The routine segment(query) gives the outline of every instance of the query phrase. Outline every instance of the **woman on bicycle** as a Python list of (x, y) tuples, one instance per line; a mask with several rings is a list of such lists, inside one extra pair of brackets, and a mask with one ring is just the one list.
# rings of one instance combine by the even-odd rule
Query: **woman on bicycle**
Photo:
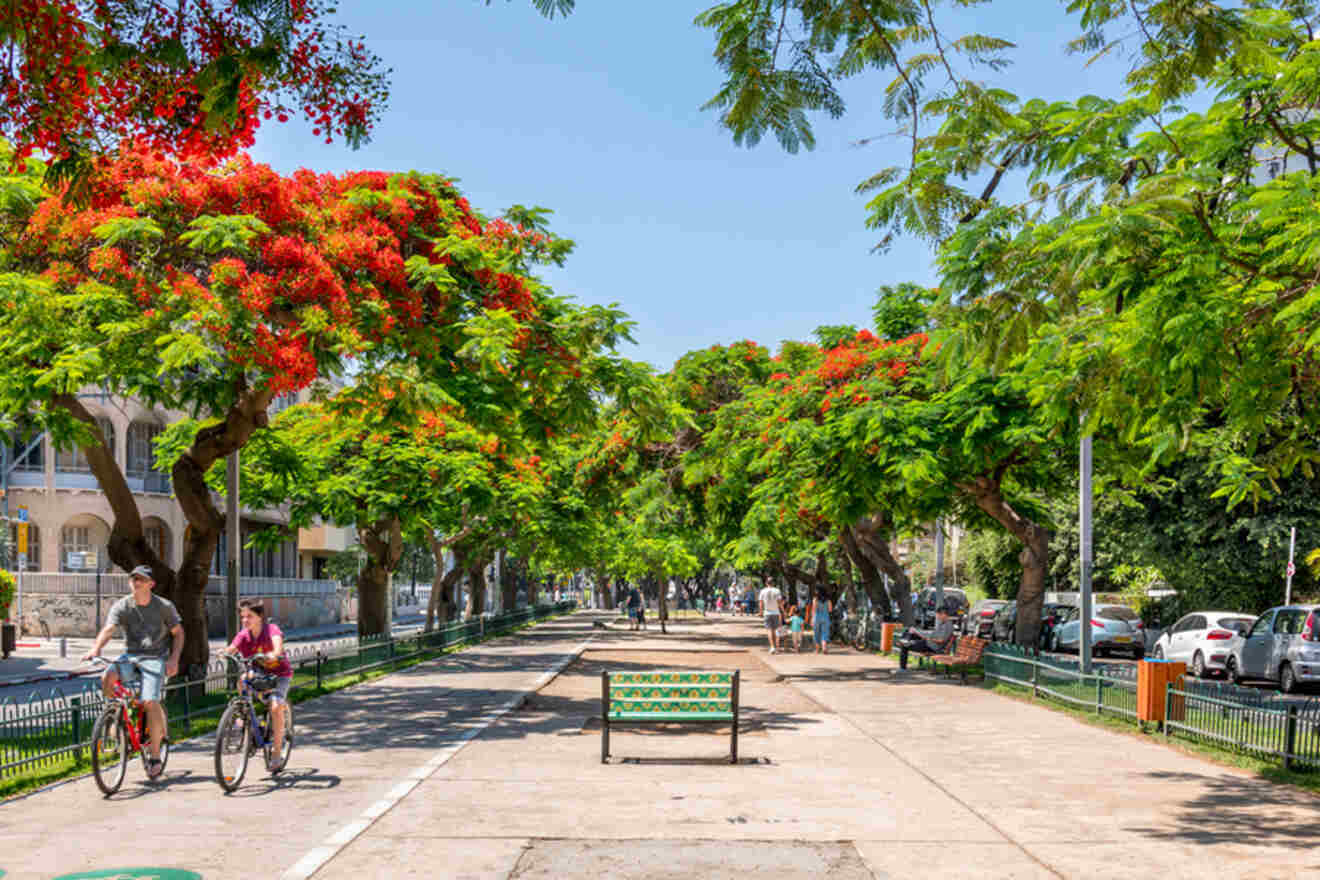
[[(228, 653), (247, 658), (257, 658), (257, 662), (268, 672), (277, 676), (277, 683), (269, 698), (272, 732), (271, 762), (282, 762), (288, 695), (292, 678), (292, 668), (284, 652), (284, 637), (279, 627), (272, 622), (267, 622), (263, 603), (256, 600), (244, 600), (239, 603), (241, 628), (228, 649)], [(282, 763), (267, 768), (272, 772), (282, 769)]]

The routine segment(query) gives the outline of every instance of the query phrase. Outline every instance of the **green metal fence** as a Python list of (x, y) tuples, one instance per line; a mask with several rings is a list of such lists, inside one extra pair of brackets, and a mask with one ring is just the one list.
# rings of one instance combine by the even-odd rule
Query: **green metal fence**
[[(1214, 744), (1227, 750), (1281, 759), (1285, 767), (1320, 767), (1320, 701), (1313, 699), (1303, 701), (1272, 692), (1187, 678), (1167, 689), (1164, 734)], [(1054, 656), (1045, 660), (1016, 645), (995, 644), (984, 653), (985, 677), (1031, 689), (1034, 696), (1059, 700), (1077, 706), (1138, 721), (1137, 708), (1136, 666), (1107, 666), (1083, 676), (1076, 662)]]
[(1057, 659), (1045, 661), (1017, 645), (995, 644), (983, 654), (983, 664), (987, 679), (995, 679), (1031, 689), (1035, 697), (1045, 696), (1080, 707), (1092, 709), (1099, 714), (1108, 713), (1137, 720), (1136, 667), (1105, 667), (1100, 671), (1083, 674), (1077, 664)]
[[(306, 646), (290, 645), (286, 652), (295, 671), (290, 693), (317, 688), (339, 677), (361, 673), (436, 652), (452, 646), (504, 634), (527, 623), (574, 609), (573, 601), (518, 609), (510, 612), (458, 622), (433, 631), (390, 637), (347, 638)], [(0, 702), (0, 781), (31, 770), (56, 769), (84, 759), (93, 725), (104, 708), (105, 700), (95, 679), (89, 678), (79, 694), (62, 694), (54, 690), (44, 697), (34, 693), (23, 701), (13, 698)], [(221, 714), (236, 685), (232, 668), (221, 658), (214, 658), (200, 678), (167, 686), (165, 699), (171, 733), (176, 739), (193, 731), (194, 722)]]

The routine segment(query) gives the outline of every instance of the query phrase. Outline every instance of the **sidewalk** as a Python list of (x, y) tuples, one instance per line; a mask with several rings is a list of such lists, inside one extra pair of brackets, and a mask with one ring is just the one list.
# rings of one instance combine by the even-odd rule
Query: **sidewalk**
[[(839, 880), (886, 878), (1087, 878), (1320, 877), (1313, 843), (1320, 829), (1320, 799), (1141, 739), (1088, 726), (1070, 717), (853, 652), (768, 655), (756, 620), (720, 616), (676, 622), (667, 634), (592, 627), (614, 615), (584, 612), (298, 706), (296, 749), (287, 775), (271, 781), (255, 765), (241, 791), (224, 797), (212, 779), (210, 741), (188, 743), (173, 755), (164, 786), (148, 787), (135, 764), (120, 795), (106, 802), (87, 778), (0, 807), (0, 865), (9, 880), (145, 864), (191, 869), (209, 880), (238, 876), (235, 859), (263, 859), (262, 876), (300, 878), (671, 878), (821, 877)], [(728, 733), (699, 728), (612, 731), (612, 763), (599, 763), (600, 670), (659, 667), (738, 668), (742, 673), (741, 764), (727, 765)]]

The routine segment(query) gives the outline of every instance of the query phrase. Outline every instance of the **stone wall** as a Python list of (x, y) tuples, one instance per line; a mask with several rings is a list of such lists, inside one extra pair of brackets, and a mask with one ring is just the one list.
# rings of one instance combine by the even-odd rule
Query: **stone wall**
[[(95, 596), (41, 593), (30, 593), (25, 591), (23, 595), (24, 634), (38, 636), (95, 637)], [(344, 621), (339, 594), (265, 597), (267, 614), (284, 629), (294, 629), (339, 623)], [(207, 595), (208, 632), (212, 638), (223, 638), (225, 631), (222, 596)], [(103, 623), (110, 608), (121, 595), (107, 595), (101, 599), (101, 619)]]

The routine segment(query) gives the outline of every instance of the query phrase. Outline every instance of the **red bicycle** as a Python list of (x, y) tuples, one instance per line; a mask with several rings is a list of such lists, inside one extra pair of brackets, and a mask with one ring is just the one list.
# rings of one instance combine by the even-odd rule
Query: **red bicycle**
[[(105, 709), (92, 728), (91, 760), (94, 777), (99, 788), (108, 797), (117, 792), (123, 783), (130, 756), (135, 753), (141, 756), (144, 771), (149, 772), (150, 757), (147, 713), (140, 697), (142, 668), (135, 660), (125, 659), (138, 669), (139, 677), (131, 688), (116, 680), (112, 696), (108, 700)], [(161, 769), (156, 778), (163, 774), (169, 756), (168, 719), (163, 703), (161, 709), (165, 722), (165, 735), (162, 740), (160, 750)], [(109, 666), (111, 662), (99, 657), (94, 657), (102, 666)]]

